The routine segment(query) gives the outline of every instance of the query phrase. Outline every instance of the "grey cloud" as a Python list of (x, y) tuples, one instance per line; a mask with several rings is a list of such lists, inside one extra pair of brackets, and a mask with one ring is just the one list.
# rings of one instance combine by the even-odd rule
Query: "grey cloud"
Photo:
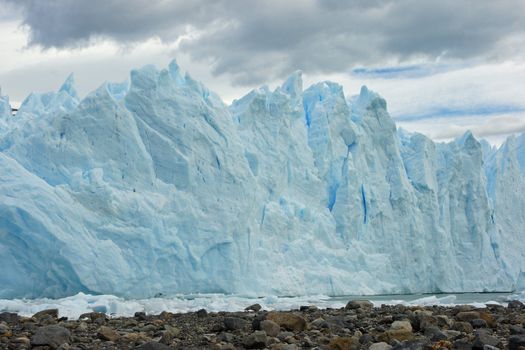
[(380, 65), (390, 62), (406, 62), (421, 57), (428, 61), (434, 61), (440, 57), (448, 59), (504, 60), (524, 51), (508, 44), (509, 38), (525, 40), (525, 2), (520, 0), (439, 0), (423, 1), (413, 0), (385, 1), (302, 0), (279, 1), (205, 0), (152, 2), (144, 0), (100, 0), (84, 1), (62, 0), (0, 0), (22, 8), (23, 22), (30, 32), (29, 44), (44, 47), (70, 48), (88, 45), (100, 38), (107, 38), (126, 45), (156, 37), (166, 42), (172, 42), (194, 28), (200, 32), (196, 38), (184, 40), (180, 49), (197, 60), (209, 62), (215, 74), (230, 74), (236, 84), (247, 85), (268, 81), (297, 69), (302, 69), (308, 73), (328, 73), (348, 71), (358, 65)]

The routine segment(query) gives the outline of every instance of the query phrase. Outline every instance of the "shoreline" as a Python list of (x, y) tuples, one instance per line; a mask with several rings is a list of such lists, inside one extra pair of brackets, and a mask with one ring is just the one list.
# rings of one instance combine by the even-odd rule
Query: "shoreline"
[(110, 317), (103, 313), (92, 312), (81, 315), (78, 319), (69, 319), (60, 316), (57, 309), (42, 310), (29, 318), (6, 312), (0, 313), (0, 349), (74, 350), (81, 349), (151, 349), (155, 350), (178, 349), (272, 349), (283, 350), (304, 349), (350, 350), (447, 349), (480, 349), (487, 350), (500, 349), (525, 350), (525, 305), (518, 301), (510, 301), (507, 307), (489, 304), (482, 308), (466, 305), (458, 305), (451, 307), (437, 305), (429, 306), (383, 305), (376, 307), (369, 300), (352, 300), (343, 307), (322, 309), (311, 305), (288, 311), (266, 311), (258, 304), (251, 305), (241, 312), (209, 312), (204, 309), (194, 312), (180, 313), (162, 312), (156, 315), (149, 315), (139, 311), (132, 317)]

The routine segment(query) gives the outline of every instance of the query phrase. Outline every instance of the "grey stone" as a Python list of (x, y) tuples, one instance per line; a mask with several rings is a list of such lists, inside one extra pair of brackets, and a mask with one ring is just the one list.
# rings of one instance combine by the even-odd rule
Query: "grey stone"
[(31, 338), (31, 342), (33, 346), (43, 345), (47, 345), (54, 349), (65, 343), (69, 343), (71, 339), (71, 335), (69, 331), (65, 328), (57, 325), (52, 325), (48, 326), (40, 327), (36, 332)]
[(252, 311), (257, 312), (261, 310), (262, 308), (263, 307), (259, 304), (258, 303), (251, 305), (245, 308), (245, 311)]
[(369, 350), (388, 350), (392, 349), (392, 346), (384, 342), (379, 342), (377, 343), (372, 343), (374, 344), (370, 345)]
[(206, 317), (208, 314), (208, 313), (205, 309), (201, 309), (196, 312), (197, 317), (202, 318)]
[(48, 309), (40, 311), (34, 314), (32, 317), (36, 319), (39, 319), (47, 317), (58, 318), (58, 309), (54, 308), (55, 309)]
[(265, 332), (263, 331), (254, 331), (254, 332), (246, 337), (245, 336), (244, 342), (244, 346), (249, 349), (262, 349), (266, 347), (267, 341), (267, 336)]
[(395, 344), (392, 348), (392, 350), (423, 350), (425, 345), (422, 341), (418, 341), (412, 340), (414, 341), (403, 341), (405, 342)]
[(226, 329), (231, 331), (241, 329), (242, 329), (249, 323), (245, 320), (237, 317), (226, 317), (223, 322)]
[(152, 342), (148, 342), (141, 345), (136, 348), (138, 350), (170, 350), (172, 349), (168, 346), (164, 344), (158, 342), (150, 341)]
[(433, 327), (429, 327), (425, 329), (424, 335), (432, 341), (436, 342), (437, 341), (444, 340), (448, 339), (448, 336), (437, 327), (435, 326)]
[(374, 304), (367, 300), (350, 300), (345, 307), (347, 309), (372, 309)]
[(482, 319), (474, 319), (470, 321), (470, 322), (474, 329), (475, 328), (487, 328), (487, 326), (488, 326), (486, 321)]
[(525, 347), (525, 335), (513, 335), (509, 337), (509, 350), (517, 350), (521, 347)]
[(260, 323), (260, 329), (265, 332), (268, 336), (272, 337), (276, 337), (279, 334), (280, 330), (280, 326), (276, 323), (270, 320), (265, 320)]
[(218, 340), (224, 342), (229, 343), (233, 342), (234, 338), (233, 334), (227, 332), (223, 332), (219, 334), (217, 338)]
[(0, 312), (0, 322), (4, 321), (5, 322), (12, 325), (18, 322), (19, 318), (19, 316), (15, 313), (6, 312), (2, 312), (1, 314)]
[(461, 332), (454, 330), (443, 330), (443, 332), (447, 337), (447, 339), (454, 339), (458, 338), (461, 334)]
[(454, 349), (461, 350), (470, 350), (472, 349), (472, 345), (467, 338), (463, 338), (455, 341), (454, 340), (453, 347)]
[(98, 338), (107, 341), (115, 341), (119, 339), (120, 335), (113, 329), (109, 327), (105, 326), (101, 326), (97, 333)]
[(489, 331), (485, 329), (480, 329), (476, 331), (476, 333), (473, 345), (474, 350), (475, 349), (483, 349), (484, 345), (488, 345), (501, 348), (502, 345), (500, 340), (492, 335), (491, 335)]
[(456, 319), (463, 322), (469, 322), (475, 319), (479, 319), (480, 317), (480, 313), (476, 311), (466, 311), (464, 312), (460, 312), (456, 315)]
[(525, 334), (525, 329), (523, 327), (516, 325), (511, 325), (509, 326), (510, 334), (512, 335)]
[(329, 328), (329, 324), (328, 323), (325, 319), (321, 318), (317, 318), (311, 322), (311, 326), (312, 326), (315, 328), (320, 329), (325, 328)]
[(521, 309), (525, 308), (525, 305), (520, 301), (516, 300), (512, 300), (511, 302), (510, 300), (507, 307), (513, 309)]

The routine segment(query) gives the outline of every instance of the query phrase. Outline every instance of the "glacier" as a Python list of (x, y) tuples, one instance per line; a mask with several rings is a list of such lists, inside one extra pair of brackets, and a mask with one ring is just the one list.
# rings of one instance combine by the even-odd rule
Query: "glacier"
[(165, 69), (148, 66), (131, 71), (129, 83), (106, 83), (80, 100), (71, 75), (57, 92), (29, 94), (13, 117), (7, 96), (0, 96), (0, 298), (58, 298), (78, 294), (111, 294), (128, 299), (196, 293), (222, 293), (249, 296), (278, 295), (339, 295), (503, 291), (525, 290), (525, 135), (510, 137), (498, 148), (468, 133), (449, 143), (436, 143), (423, 135), (396, 128), (383, 98), (363, 86), (358, 96), (346, 96), (341, 85), (323, 81), (304, 90), (299, 70), (273, 91), (263, 85), (229, 105), (173, 62)]

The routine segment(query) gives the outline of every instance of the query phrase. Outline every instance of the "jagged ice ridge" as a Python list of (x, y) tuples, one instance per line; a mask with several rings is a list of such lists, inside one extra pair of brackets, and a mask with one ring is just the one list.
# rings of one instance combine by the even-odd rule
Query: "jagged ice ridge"
[(303, 91), (300, 71), (293, 74), (274, 92), (262, 86), (227, 107), (218, 96), (180, 70), (175, 61), (161, 71), (150, 65), (131, 72), (130, 83), (105, 84), (80, 101), (70, 76), (58, 92), (29, 95), (14, 117), (6, 96), (0, 96), (0, 264), (0, 298), (29, 297), (60, 297), (82, 292), (140, 298), (181, 293), (230, 293), (249, 295), (361, 294), (516, 290), (525, 286), (525, 136), (511, 137), (498, 149), (468, 133), (451, 143), (435, 143), (424, 135), (397, 130), (387, 111), (385, 99), (363, 87), (359, 95), (347, 99), (340, 84), (321, 82)]

